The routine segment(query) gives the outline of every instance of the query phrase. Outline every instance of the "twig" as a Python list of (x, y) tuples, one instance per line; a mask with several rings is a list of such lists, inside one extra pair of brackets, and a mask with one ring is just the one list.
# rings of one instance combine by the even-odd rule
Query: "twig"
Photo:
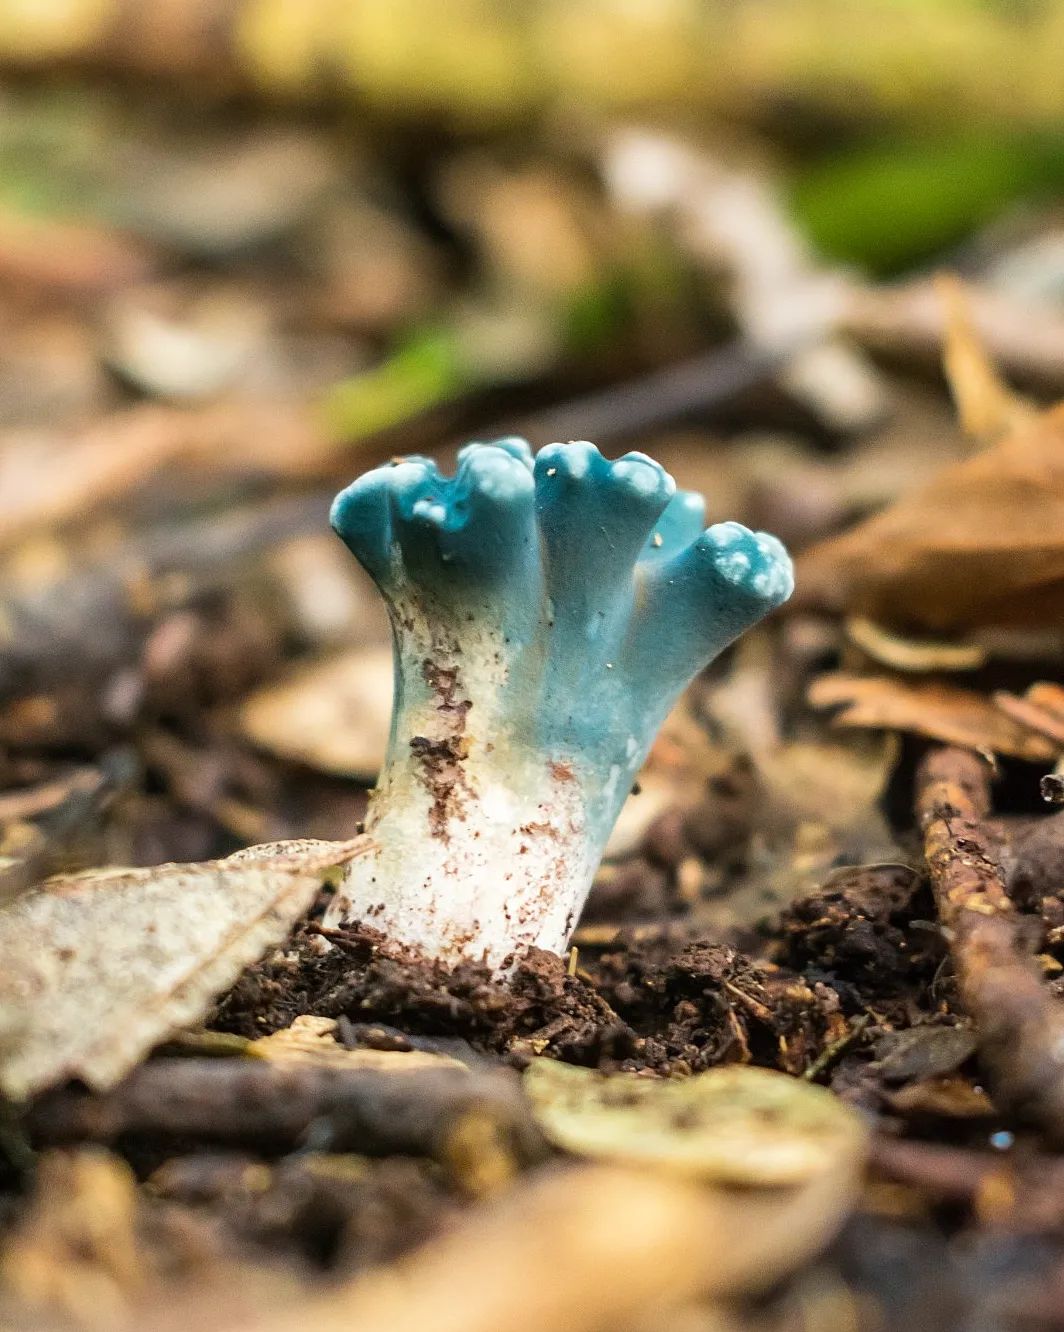
[(591, 438), (601, 445), (641, 436), (651, 429), (663, 427), (722, 404), (771, 380), (785, 367), (800, 345), (796, 343), (782, 352), (767, 351), (740, 337), (728, 344), (682, 362), (666, 365), (641, 377), (616, 384), (565, 403), (556, 404), (520, 422), (520, 430), (535, 446), (575, 438)]
[(245, 1059), (183, 1058), (149, 1061), (107, 1095), (65, 1089), (43, 1097), (29, 1110), (26, 1122), (33, 1142), (40, 1145), (82, 1140), (109, 1142), (128, 1132), (204, 1137), (212, 1141), (285, 1151), (308, 1143), (334, 1151), (430, 1156), (450, 1166), (462, 1155), (473, 1129), (480, 1140), (489, 1137), (516, 1160), (533, 1160), (543, 1148), (515, 1076), (503, 1069), (475, 1073), (463, 1067), (387, 1072), (378, 1069), (286, 1066)]
[(841, 1036), (824, 1048), (820, 1055), (803, 1071), (802, 1076), (805, 1080), (814, 1081), (830, 1067), (858, 1038), (870, 1022), (869, 1014), (862, 1014), (855, 1018)]
[(995, 1101), (1003, 1108), (1038, 1125), (1054, 1140), (1064, 1141), (1064, 1011), (1049, 995), (1025, 940), (1024, 922), (1008, 897), (996, 839), (985, 822), (991, 809), (989, 768), (975, 753), (957, 748), (932, 749), (919, 768), (916, 784), (916, 808), (940, 919), (947, 931), (961, 997), (974, 1022), (980, 1054), (991, 1079)]

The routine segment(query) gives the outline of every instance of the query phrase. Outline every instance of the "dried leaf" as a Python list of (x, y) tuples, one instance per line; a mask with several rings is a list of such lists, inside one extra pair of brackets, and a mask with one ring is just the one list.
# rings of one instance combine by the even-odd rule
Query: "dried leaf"
[(392, 648), (375, 647), (356, 650), (300, 668), (283, 682), (258, 691), (241, 706), (239, 721), (245, 734), (258, 746), (274, 754), (330, 773), (373, 781), (380, 768), (388, 738), (393, 690)]
[(650, 1165), (665, 1172), (750, 1187), (799, 1184), (861, 1157), (865, 1132), (859, 1118), (827, 1090), (783, 1074), (749, 1066), (722, 1066), (686, 1079), (658, 1080), (627, 1074), (605, 1074), (547, 1059), (536, 1059), (525, 1073), (525, 1086), (540, 1126), (555, 1144), (577, 1154), (628, 1164)]
[(1031, 686), (1022, 698), (1004, 691), (994, 692), (993, 702), (1003, 712), (1020, 725), (1024, 726), (1045, 736), (1058, 747), (1064, 747), (1064, 687), (1048, 682), (1040, 682)]
[(824, 741), (796, 740), (756, 755), (754, 761), (772, 820), (796, 827), (813, 823), (838, 834), (850, 834), (871, 844), (891, 842), (878, 804), (897, 762), (897, 744), (888, 737), (825, 737)]
[(991, 441), (1034, 420), (1038, 410), (1031, 403), (1011, 391), (999, 374), (974, 323), (963, 284), (955, 276), (943, 274), (936, 280), (936, 288), (944, 305), (946, 318), (943, 354), (944, 367), (962, 427), (966, 433), (980, 440)]
[[(946, 315), (935, 281), (923, 277), (890, 285), (853, 283), (845, 292), (840, 325), (862, 345), (908, 363), (916, 362), (929, 366), (940, 360), (946, 337)], [(1033, 319), (1031, 298), (992, 285), (967, 282), (966, 293), (981, 342), (992, 357), (1010, 373), (1059, 389), (1064, 361), (1064, 321), (1055, 302), (1042, 305)]]
[(408, 1072), (440, 1067), (465, 1068), (461, 1062), (446, 1055), (425, 1051), (405, 1051), (366, 1049), (349, 1049), (336, 1040), (337, 1024), (336, 1020), (310, 1015), (300, 1015), (287, 1027), (251, 1042), (248, 1048), (248, 1054), (278, 1063), (369, 1069), (385, 1072)]
[(145, 486), (163, 468), (183, 461), (222, 472), (248, 466), (285, 475), (314, 475), (337, 451), (307, 410), (286, 403), (230, 401), (190, 407), (139, 405), (104, 416), (85, 428), (65, 436), (27, 435), (6, 438), (0, 454), (0, 550), (7, 550), (37, 533), (52, 533), (57, 526), (79, 520)]
[(899, 853), (880, 803), (897, 761), (898, 739), (892, 735), (800, 736), (785, 740), (779, 715), (781, 683), (766, 639), (751, 633), (736, 647), (731, 677), (707, 691), (704, 707), (756, 777), (756, 807), (748, 815), (754, 838), (754, 853), (745, 876), (732, 890), (698, 905), (700, 918), (720, 929), (749, 926), (815, 890), (834, 865), (898, 859)]
[(147, 277), (156, 263), (146, 246), (122, 234), (85, 221), (75, 222), (24, 214), (8, 207), (0, 208), (0, 285), (22, 300), (29, 295), (44, 295), (48, 300), (94, 297)]
[(908, 682), (885, 676), (864, 677), (835, 672), (815, 679), (807, 694), (813, 708), (842, 707), (832, 720), (838, 726), (907, 731), (959, 746), (1037, 762), (1052, 762), (1059, 749), (1049, 740), (1008, 717), (983, 694), (936, 682)]
[(111, 870), (49, 880), (0, 909), (0, 1090), (17, 1100), (74, 1075), (98, 1090), (113, 1085), (153, 1046), (173, 1032), (200, 1019), (215, 996), (235, 980), (243, 969), (280, 941), (313, 900), (327, 871), (366, 851), (369, 841), (362, 837), (346, 843), (296, 842), (251, 849), (227, 860), (197, 864)]
[(896, 625), (918, 625), (942, 631), (994, 625), (1041, 627), (1059, 622), (1064, 612), (1064, 405), (1047, 412), (1000, 443), (960, 463), (946, 467), (933, 480), (850, 531), (813, 547), (799, 560), (798, 583), (801, 600)]
[(976, 1039), (969, 1027), (925, 1025), (888, 1033), (876, 1042), (875, 1050), (879, 1074), (887, 1082), (899, 1083), (932, 1078), (954, 1073), (976, 1051)]
[(852, 1207), (857, 1180), (853, 1161), (844, 1167), (787, 1190), (713, 1189), (651, 1171), (596, 1165), (533, 1173), (493, 1206), (475, 1208), (398, 1264), (378, 1268), (307, 1299), (282, 1304), (269, 1319), (238, 1326), (260, 1332), (464, 1332), (595, 1332), (632, 1327), (638, 1314), (656, 1313), (655, 1327), (661, 1327), (661, 1310), (693, 1298), (724, 1297), (765, 1290), (823, 1249)]
[(987, 654), (983, 647), (973, 644), (913, 639), (892, 633), (868, 618), (857, 616), (847, 620), (845, 626), (847, 637), (878, 664), (907, 673), (953, 672), (976, 670), (985, 664)]
[(909, 1115), (927, 1115), (952, 1119), (981, 1119), (995, 1115), (994, 1106), (987, 1093), (968, 1079), (954, 1075), (928, 1079), (910, 1084), (888, 1095), (887, 1100), (896, 1111)]

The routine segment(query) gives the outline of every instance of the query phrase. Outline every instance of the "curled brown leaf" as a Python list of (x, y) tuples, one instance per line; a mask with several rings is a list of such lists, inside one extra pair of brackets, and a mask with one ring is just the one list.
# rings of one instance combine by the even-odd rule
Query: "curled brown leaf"
[(1058, 406), (1010, 434), (999, 444), (943, 470), (927, 484), (851, 530), (814, 546), (798, 561), (798, 602), (865, 616), (893, 626), (915, 626), (946, 632), (989, 626), (1041, 627), (1058, 621), (1064, 611), (1064, 406)]
[(840, 707), (833, 720), (837, 726), (906, 731), (966, 748), (1037, 762), (1053, 762), (1060, 748), (1047, 738), (997, 708), (990, 699), (979, 693), (934, 681), (910, 682), (886, 676), (857, 676), (841, 672), (818, 677), (809, 688), (809, 702), (816, 708)]

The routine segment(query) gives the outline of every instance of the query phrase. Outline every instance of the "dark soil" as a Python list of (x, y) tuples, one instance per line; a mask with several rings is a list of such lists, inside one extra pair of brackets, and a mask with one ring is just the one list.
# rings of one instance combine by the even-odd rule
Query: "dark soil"
[[(981, 1086), (973, 1035), (958, 1005), (945, 941), (922, 873), (897, 863), (838, 870), (818, 889), (752, 929), (708, 929), (697, 904), (683, 912), (670, 885), (671, 909), (648, 922), (645, 897), (634, 896), (630, 923), (609, 897), (613, 926), (590, 925), (574, 958), (537, 952), (518, 963), (506, 984), (474, 964), (450, 969), (404, 950), (370, 928), (327, 930), (320, 923), (326, 896), (285, 947), (249, 970), (218, 1003), (208, 1027), (251, 1040), (282, 1029), (306, 1014), (335, 1019), (347, 1047), (450, 1054), (500, 1085), (503, 1118), (524, 1145), (513, 1156), (519, 1169), (542, 1153), (507, 1108), (512, 1071), (539, 1054), (587, 1066), (677, 1076), (741, 1060), (821, 1081), (875, 1120), (877, 1145), (864, 1204), (821, 1263), (742, 1316), (752, 1326), (790, 1326), (808, 1291), (831, 1283), (877, 1310), (875, 1328), (970, 1327), (992, 1288), (1000, 1327), (1038, 1325), (1064, 1257), (1059, 1163), (995, 1114)], [(413, 1116), (347, 1103), (290, 1075), (270, 1092), (267, 1068), (253, 1060), (176, 1059), (172, 1048), (157, 1053), (118, 1113), (123, 1089), (104, 1102), (70, 1089), (43, 1099), (26, 1124), (35, 1145), (94, 1139), (122, 1152), (146, 1186), (143, 1220), (160, 1261), (180, 1270), (189, 1244), (290, 1270), (345, 1275), (396, 1256), (443, 1228), (480, 1190), (476, 1169), (454, 1163), (440, 1146), (452, 1093), (431, 1086)], [(995, 1216), (992, 1186), (1001, 1150), (1010, 1146), (1009, 1167), (1025, 1183), (1022, 1202)], [(1027, 916), (1037, 946), (1052, 947), (1058, 920), (1032, 883)], [(210, 1138), (186, 1125), (214, 1123)], [(25, 1206), (8, 1195), (15, 1222)], [(286, 1110), (290, 1097), (311, 1109)]]

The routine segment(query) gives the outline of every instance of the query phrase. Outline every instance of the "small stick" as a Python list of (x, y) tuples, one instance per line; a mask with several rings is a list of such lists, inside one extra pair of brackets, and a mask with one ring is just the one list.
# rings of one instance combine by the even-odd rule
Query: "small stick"
[(203, 1137), (211, 1141), (285, 1151), (308, 1143), (332, 1151), (355, 1151), (369, 1155), (426, 1155), (450, 1165), (462, 1156), (474, 1124), (479, 1142), (489, 1138), (516, 1161), (534, 1160), (544, 1150), (515, 1075), (504, 1069), (474, 1072), (461, 1066), (388, 1071), (378, 1069), (282, 1065), (248, 1059), (183, 1058), (154, 1060), (140, 1067), (111, 1092), (101, 1095), (66, 1088), (41, 1097), (27, 1112), (26, 1126), (35, 1145), (89, 1140), (107, 1143), (128, 1132)]
[(996, 1102), (1007, 1111), (1036, 1124), (1055, 1141), (1064, 1143), (1064, 1008), (1053, 1001), (1027, 945), (1023, 921), (1007, 895), (997, 844), (985, 821), (991, 810), (989, 769), (984, 760), (971, 751), (948, 747), (933, 749), (922, 762), (916, 778), (916, 812), (941, 922), (947, 931), (961, 997), (974, 1022), (981, 1057), (990, 1076)]
[(574, 438), (591, 438), (605, 445), (641, 436), (691, 416), (717, 408), (747, 392), (763, 387), (780, 373), (801, 346), (798, 342), (780, 351), (767, 351), (739, 337), (731, 342), (683, 361), (666, 364), (638, 377), (618, 382), (567, 402), (557, 403), (520, 422), (521, 431), (535, 445)]
[(977, 1151), (934, 1143), (895, 1139), (880, 1134), (872, 1141), (869, 1163), (873, 1171), (891, 1180), (919, 1190), (938, 1200), (969, 1203), (978, 1196), (990, 1176), (1014, 1173), (1010, 1162), (987, 1151)]
[(841, 1036), (826, 1046), (820, 1054), (803, 1072), (801, 1076), (808, 1081), (814, 1081), (830, 1068), (835, 1062), (859, 1037), (871, 1020), (867, 1013), (855, 1017)]

